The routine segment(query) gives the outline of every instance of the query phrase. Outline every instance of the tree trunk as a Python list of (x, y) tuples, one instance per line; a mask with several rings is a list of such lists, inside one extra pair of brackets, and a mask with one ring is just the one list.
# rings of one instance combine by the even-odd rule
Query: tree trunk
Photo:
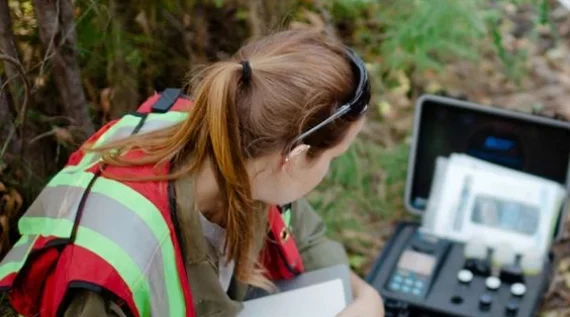
[[(7, 91), (2, 89), (6, 83), (3, 77), (0, 77), (0, 159), (5, 158), (11, 154), (20, 154), (20, 144), (17, 133), (14, 119), (10, 107), (10, 102)], [(12, 29), (12, 20), (8, 4), (8, 0), (0, 0), (0, 53), (12, 58), (17, 62), (19, 60), (18, 53)], [(21, 98), (18, 92), (18, 87), (22, 88), (19, 71), (16, 64), (10, 62), (6, 59), (2, 59), (6, 76), (5, 77), (9, 82), (6, 88), (9, 88), (12, 99), (16, 105), (20, 104)]]
[(108, 61), (108, 66), (112, 66), (112, 68), (108, 68), (107, 77), (111, 87), (110, 114), (110, 119), (115, 119), (121, 117), (125, 113), (134, 110), (139, 102), (140, 97), (138, 91), (138, 74), (139, 70), (134, 67), (128, 61), (129, 48), (134, 48), (132, 43), (128, 37), (123, 33), (126, 28), (125, 17), (128, 11), (132, 9), (132, 4), (128, 1), (120, 1), (113, 0), (109, 1), (109, 13), (114, 17), (110, 24), (110, 31), (113, 50)]
[[(17, 139), (16, 129), (14, 119), (12, 115), (10, 110), (8, 96), (4, 90), (0, 89), (0, 161), (6, 157), (6, 154), (15, 153), (19, 153), (19, 143)], [(0, 77), (0, 87), (3, 86), (4, 82), (2, 77)]]
[(73, 119), (75, 123), (85, 135), (80, 138), (83, 139), (94, 133), (94, 127), (89, 115), (86, 100), (81, 82), (81, 77), (75, 49), (76, 41), (75, 25), (72, 5), (69, 0), (33, 0), (34, 8), (40, 33), (40, 38), (46, 51), (46, 55), (50, 62), (53, 68), (53, 73), (65, 110), (65, 114)]
[[(0, 0), (0, 52), (17, 60), (19, 60), (18, 53), (13, 33), (12, 24), (12, 20), (8, 4), (8, 0)], [(11, 94), (15, 104), (19, 104), (21, 100), (18, 91), (19, 76), (18, 71), (15, 65), (4, 60), (4, 69), (6, 74), (6, 78), (10, 81), (9, 84)]]

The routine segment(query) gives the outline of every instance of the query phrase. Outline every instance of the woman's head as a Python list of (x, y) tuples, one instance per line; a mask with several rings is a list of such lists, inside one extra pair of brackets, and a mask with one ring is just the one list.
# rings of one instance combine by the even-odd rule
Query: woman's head
[(280, 32), (248, 43), (228, 60), (217, 62), (205, 68), (193, 79), (191, 96), (195, 100), (187, 120), (175, 126), (145, 135), (134, 136), (102, 148), (141, 149), (148, 155), (134, 163), (121, 156), (105, 155), (105, 161), (110, 164), (142, 164), (171, 162), (177, 167), (173, 177), (200, 172), (206, 166), (212, 169), (219, 189), (219, 197), (223, 205), (228, 257), (236, 261), (236, 277), (245, 282), (251, 282), (256, 255), (251, 254), (256, 237), (265, 230), (252, 226), (260, 216), (252, 212), (254, 200), (270, 204), (283, 204), (300, 198), (319, 184), (327, 172), (331, 160), (345, 152), (363, 124), (363, 113), (369, 98), (368, 76), (362, 62), (339, 41), (323, 33), (305, 30)]
[[(344, 152), (362, 126), (362, 116), (358, 116), (369, 99), (366, 95), (358, 101), (365, 104), (355, 105), (356, 116), (345, 115), (323, 126), (299, 140), (299, 136), (322, 123), (353, 97), (361, 76), (357, 72), (358, 64), (351, 65), (351, 59), (358, 59), (344, 45), (334, 38), (315, 31), (286, 31), (251, 42), (243, 47), (229, 60), (212, 65), (196, 77), (193, 94), (197, 96), (196, 103), (219, 104), (218, 110), (227, 114), (226, 120), (220, 120), (223, 114), (210, 117), (218, 124), (234, 121), (235, 125), (230, 124), (229, 136), (232, 142), (240, 143), (233, 148), (239, 150), (249, 173), (252, 198), (271, 204), (283, 204), (300, 198), (320, 183), (327, 171), (331, 160)], [(365, 94), (369, 87), (359, 87)], [(235, 110), (235, 119), (230, 117)], [(362, 64), (361, 72), (366, 74)], [(243, 182), (247, 180), (241, 179), (236, 181)]]

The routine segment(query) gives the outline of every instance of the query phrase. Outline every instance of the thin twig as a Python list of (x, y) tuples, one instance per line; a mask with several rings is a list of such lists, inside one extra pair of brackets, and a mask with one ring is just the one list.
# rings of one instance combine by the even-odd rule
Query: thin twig
[(55, 121), (66, 121), (68, 125), (75, 125), (77, 124), (75, 120), (73, 118), (66, 116), (61, 115), (59, 116), (48, 116), (41, 114), (39, 114), (39, 119), (38, 121), (45, 123), (49, 123)]
[(48, 54), (49, 56), (53, 47), (53, 52), (52, 56), (56, 54), (57, 47), (64, 43), (67, 35), (65, 33), (58, 45), (54, 47), (55, 38), (58, 33), (60, 26), (59, 20), (60, 10), (60, 1), (56, 0), (56, 13), (54, 21), (54, 27), (53, 25), (54, 30), (47, 47), (45, 53), (42, 63), (40, 67), (39, 76), (43, 78), (46, 63), (49, 59)]
[[(25, 141), (24, 133), (24, 129), (26, 121), (27, 108), (30, 95), (30, 85), (28, 79), (27, 81), (26, 72), (23, 66), (20, 61), (8, 55), (4, 54), (0, 54), (0, 59), (5, 61), (14, 65), (22, 78), (24, 85), (24, 99), (21, 108), (18, 112), (16, 118), (16, 123), (14, 128), (20, 124), (20, 156), (24, 155), (23, 154), (24, 148), (24, 139)], [(6, 141), (0, 156), (2, 156), (5, 150), (10, 139), (6, 140)], [(10, 138), (13, 136), (11, 134)]]
[(8, 134), (7, 140), (4, 143), (1, 149), (0, 150), (0, 158), (4, 157), (4, 155), (10, 142), (10, 141), (14, 135), (16, 130), (16, 124), (12, 125)]
[(55, 134), (57, 132), (54, 130), (50, 130), (36, 136), (32, 139), (30, 140), (29, 144), (32, 144), (44, 138)]

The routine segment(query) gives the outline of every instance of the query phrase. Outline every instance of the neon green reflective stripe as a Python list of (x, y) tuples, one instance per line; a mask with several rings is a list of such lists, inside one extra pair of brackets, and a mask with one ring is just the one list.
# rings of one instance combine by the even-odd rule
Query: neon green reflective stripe
[[(75, 244), (101, 256), (113, 266), (125, 281), (132, 292), (135, 304), (141, 316), (148, 316), (150, 311), (150, 304), (149, 299), (150, 290), (148, 282), (129, 256), (119, 247), (105, 236), (101, 235), (94, 231), (79, 225), (77, 233)], [(59, 237), (67, 237), (73, 226), (73, 222), (66, 219), (55, 219), (44, 217), (22, 217), (19, 223), (19, 226), (23, 233), (29, 233), (45, 235), (51, 235)]]
[(282, 216), (283, 220), (286, 227), (290, 228), (291, 216), (291, 210), (290, 208), (286, 208), (282, 214)]
[(22, 267), (37, 238), (37, 235), (32, 239), (27, 235), (23, 235), (12, 247), (8, 253), (5, 256), (0, 265), (0, 280), (11, 274), (19, 271)]
[(12, 273), (18, 272), (21, 268), (23, 264), (23, 260), (18, 262), (8, 262), (3, 264), (0, 268), (0, 278), (2, 279)]
[[(91, 188), (91, 192), (99, 193), (117, 201), (127, 203), (130, 210), (138, 215), (147, 225), (151, 230), (156, 239), (161, 242), (161, 253), (164, 265), (164, 276), (166, 283), (166, 289), (170, 312), (174, 316), (185, 315), (185, 303), (182, 291), (175, 261), (175, 253), (169, 230), (159, 210), (148, 200), (141, 194), (117, 181), (101, 177), (96, 181)], [(94, 174), (87, 172), (78, 172), (72, 174), (60, 173), (49, 182), (48, 187), (53, 187), (63, 185), (76, 186), (85, 188)]]
[(147, 116), (147, 123), (150, 119), (150, 121), (155, 120), (160, 120), (173, 122), (177, 122), (184, 119), (188, 117), (188, 113), (187, 112), (175, 111), (168, 111), (170, 112), (160, 113), (149, 113)]
[[(126, 115), (120, 119), (117, 123), (110, 127), (102, 136), (98, 138), (94, 145), (99, 146), (106, 142), (121, 126), (131, 126), (134, 128), (141, 118), (134, 116), (130, 115)], [(92, 152), (87, 152), (78, 164), (74, 166), (68, 166), (63, 169), (66, 171), (70, 171), (83, 170), (87, 168), (91, 164), (97, 161), (96, 157), (100, 154)]]

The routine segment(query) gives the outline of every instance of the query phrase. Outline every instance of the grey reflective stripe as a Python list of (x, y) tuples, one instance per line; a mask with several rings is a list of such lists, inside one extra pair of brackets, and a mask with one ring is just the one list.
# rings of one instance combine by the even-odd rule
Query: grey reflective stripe
[(2, 260), (0, 264), (0, 279), (3, 279), (10, 275), (10, 274), (19, 272), (23, 265), (37, 238), (37, 235), (23, 235), (16, 243), (8, 252)]
[(34, 243), (37, 236), (35, 235), (28, 236), (23, 236), (19, 239), (25, 239), (19, 241), (24, 241), (23, 243), (19, 243), (15, 244), (5, 256), (2, 260), (2, 265), (7, 263), (14, 262), (21, 262), (27, 256), (28, 252)]
[[(149, 114), (144, 122), (144, 123), (137, 133), (140, 134), (150, 132), (171, 126), (179, 122), (187, 116), (182, 113), (177, 114), (173, 113), (168, 113), (166, 114)], [(101, 141), (102, 144), (125, 138), (132, 135), (142, 117), (131, 116), (127, 116), (120, 121), (108, 131), (106, 133)], [(100, 155), (91, 155), (83, 161), (82, 160), (81, 166), (89, 166), (99, 160)], [(62, 172), (70, 172), (75, 169), (66, 168)]]
[[(164, 128), (168, 127), (176, 123), (176, 122), (161, 120), (160, 118), (154, 119), (150, 119), (150, 118), (145, 121), (143, 126), (139, 130), (137, 133), (140, 134), (150, 132)], [(108, 141), (112, 141), (124, 138), (130, 136), (132, 133), (134, 128), (130, 126), (121, 126), (113, 133), (109, 136)]]
[[(76, 196), (78, 190), (72, 187), (65, 187), (61, 186), (60, 189), (56, 192), (51, 191), (49, 187), (44, 188), (23, 215), (22, 217), (32, 216), (33, 217), (43, 217), (68, 219), (74, 221), (81, 196)], [(71, 235), (71, 229), (68, 235), (60, 238), (69, 238)], [(81, 189), (81, 195), (84, 189)]]
[[(139, 131), (138, 133), (145, 133), (157, 130), (168, 127), (180, 122), (182, 120), (163, 120), (158, 114), (156, 118), (154, 115), (150, 115), (147, 119), (142, 127)], [(185, 117), (185, 116), (181, 114), (180, 119), (186, 118)]]
[[(151, 306), (152, 316), (169, 316), (169, 308), (164, 273), (164, 266), (161, 253), (161, 245), (145, 222), (125, 205), (105, 195), (92, 191), (85, 203), (85, 208), (81, 220), (80, 226), (90, 229), (108, 238), (125, 251), (128, 255), (137, 265), (149, 282), (151, 294)], [(75, 212), (61, 212), (65, 209), (75, 211), (85, 189), (81, 187), (65, 186), (58, 186), (54, 187), (46, 187), (28, 211), (25, 216), (30, 218), (37, 217), (63, 218), (71, 221), (75, 221)], [(62, 196), (68, 199), (65, 208), (62, 208)], [(110, 221), (119, 225), (111, 227)]]

